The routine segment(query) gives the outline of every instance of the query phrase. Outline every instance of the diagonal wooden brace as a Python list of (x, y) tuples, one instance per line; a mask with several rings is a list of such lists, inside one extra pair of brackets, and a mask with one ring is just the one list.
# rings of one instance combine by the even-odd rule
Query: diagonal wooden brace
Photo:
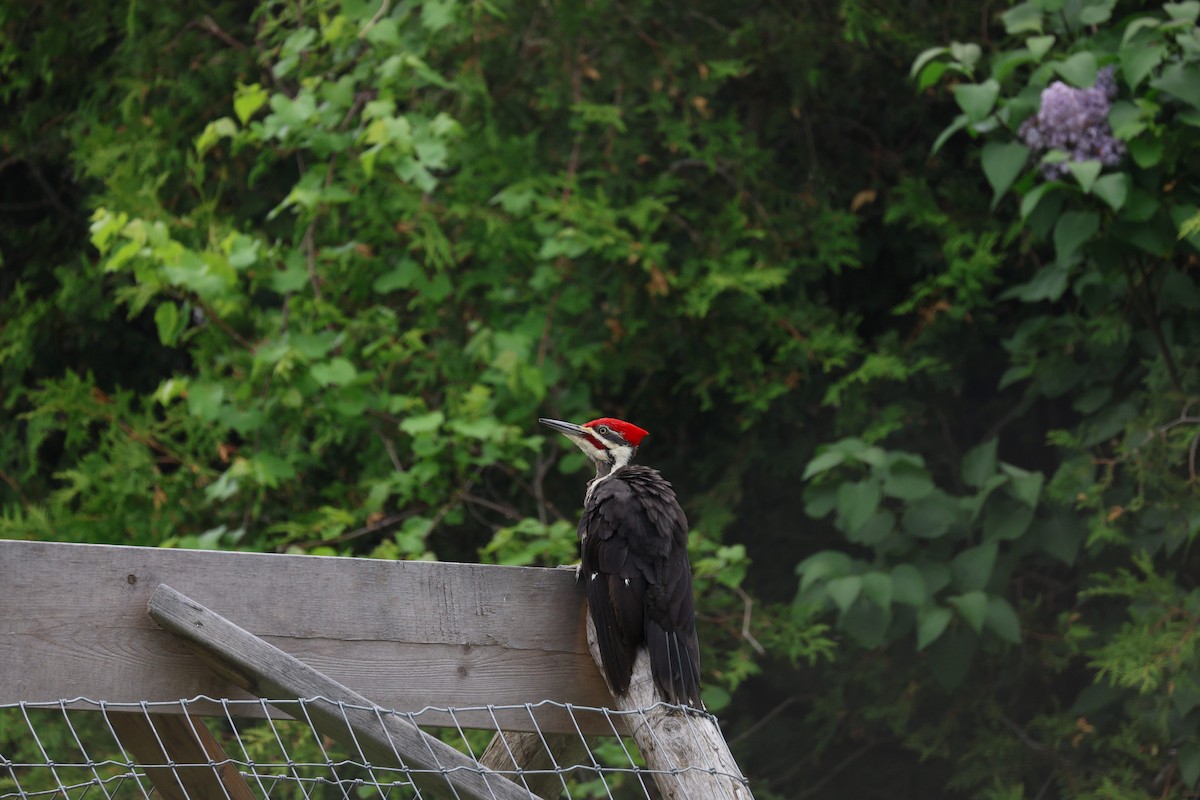
[(348, 724), (355, 745), (370, 762), (382, 767), (415, 770), (408, 773), (424, 796), (468, 798), (483, 800), (539, 800), (529, 790), (486, 768), (442, 741), (423, 732), (410, 721), (380, 711), (369, 700), (164, 584), (158, 586), (148, 604), (149, 615), (163, 628), (185, 639), (216, 671), (236, 685), (269, 701), (317, 698), (306, 704), (308, 715), (318, 732), (336, 739), (346, 737)]

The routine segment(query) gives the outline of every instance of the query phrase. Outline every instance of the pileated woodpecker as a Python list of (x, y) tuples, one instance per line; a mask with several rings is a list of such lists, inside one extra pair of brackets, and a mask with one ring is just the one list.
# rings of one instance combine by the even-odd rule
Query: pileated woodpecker
[(581, 425), (542, 417), (539, 421), (567, 436), (595, 464), (596, 476), (588, 483), (583, 514), (578, 527), (582, 558), (577, 577), (586, 581), (589, 613), (594, 624), (604, 670), (612, 688), (619, 695), (628, 690), (637, 650), (642, 644), (648, 649), (653, 680), (661, 696), (669, 702), (700, 708), (699, 656), (690, 565), (687, 552), (687, 521), (670, 484), (655, 469), (630, 463), (647, 431), (613, 417), (596, 419)]

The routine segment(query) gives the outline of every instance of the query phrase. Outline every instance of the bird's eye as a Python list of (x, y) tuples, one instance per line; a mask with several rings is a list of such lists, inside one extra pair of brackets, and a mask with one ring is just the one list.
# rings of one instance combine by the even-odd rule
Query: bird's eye
[(603, 435), (609, 433), (610, 431), (609, 427), (605, 425), (602, 425), (597, 428), (597, 432)]

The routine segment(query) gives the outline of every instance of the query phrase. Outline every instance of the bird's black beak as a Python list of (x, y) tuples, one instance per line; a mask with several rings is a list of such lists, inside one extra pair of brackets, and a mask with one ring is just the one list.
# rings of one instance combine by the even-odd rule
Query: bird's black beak
[(589, 432), (580, 425), (564, 421), (547, 418), (539, 418), (539, 422), (573, 439), (585, 435)]

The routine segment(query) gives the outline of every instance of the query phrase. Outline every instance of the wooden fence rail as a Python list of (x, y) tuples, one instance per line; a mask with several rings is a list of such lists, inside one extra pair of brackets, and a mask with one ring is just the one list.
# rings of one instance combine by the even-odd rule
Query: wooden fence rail
[[(0, 540), (0, 704), (82, 697), (110, 702), (168, 701), (199, 696), (242, 698), (250, 696), (216, 674), (176, 637), (157, 626), (145, 612), (151, 595), (160, 584), (168, 584), (203, 605), (225, 609), (246, 629), (386, 708), (412, 712), (428, 707), (506, 706), (547, 700), (592, 707), (610, 706), (611, 697), (588, 651), (583, 618), (583, 595), (570, 571), (529, 568)], [(529, 713), (523, 710), (458, 716), (459, 724), (518, 731), (535, 729)], [(576, 733), (575, 722), (558, 708), (544, 705), (536, 714), (542, 732)], [(585, 715), (576, 717), (584, 733), (612, 733), (609, 722)]]

